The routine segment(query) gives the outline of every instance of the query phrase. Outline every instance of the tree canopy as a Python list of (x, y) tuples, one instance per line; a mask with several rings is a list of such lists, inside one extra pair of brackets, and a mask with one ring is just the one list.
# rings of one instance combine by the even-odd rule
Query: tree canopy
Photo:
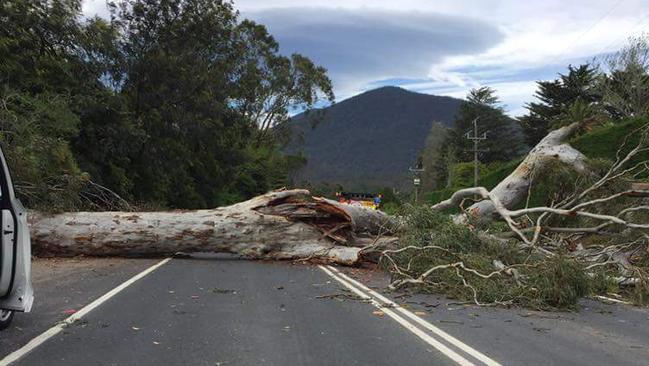
[(85, 19), (81, 14), (81, 0), (7, 0), (0, 5), (0, 59), (0, 78), (2, 85), (0, 92), (0, 142), (15, 175), (19, 193), (27, 205), (53, 209), (91, 208), (101, 206), (114, 194), (146, 206), (185, 208), (212, 207), (243, 199), (287, 183), (289, 169), (297, 160), (280, 154), (281, 131), (291, 109), (310, 109), (323, 99), (333, 101), (332, 86), (325, 69), (300, 54), (281, 55), (278, 44), (263, 25), (241, 18), (230, 2), (209, 0), (122, 0), (109, 3), (110, 19)]
[(535, 95), (537, 101), (527, 104), (528, 114), (519, 119), (529, 145), (535, 144), (551, 129), (587, 118), (594, 118), (602, 120), (617, 121), (649, 114), (649, 42), (646, 36), (639, 37), (631, 37), (623, 48), (598, 60), (577, 66), (568, 65), (568, 72), (551, 81), (539, 81)]
[(597, 69), (588, 63), (576, 67), (569, 65), (567, 74), (559, 74), (559, 78), (554, 80), (537, 82), (538, 88), (535, 94), (538, 101), (527, 104), (528, 114), (520, 119), (528, 144), (533, 145), (537, 143), (557, 124), (568, 114), (575, 103), (584, 107), (601, 101), (601, 95), (596, 85), (598, 74)]
[[(460, 163), (473, 161), (473, 142), (466, 137), (475, 134), (473, 122), (477, 121), (479, 137), (485, 134), (487, 138), (481, 141), (479, 147), (479, 159), (481, 163), (494, 163), (508, 161), (521, 155), (526, 150), (522, 135), (516, 121), (506, 115), (495, 90), (489, 87), (483, 86), (469, 91), (465, 100), (461, 105), (455, 117), (453, 127), (443, 134), (439, 131), (439, 126), (434, 126), (430, 134), (436, 136), (434, 140), (429, 139), (429, 144), (438, 143), (439, 136), (443, 136), (443, 140), (437, 148), (427, 147), (423, 152), (425, 169), (430, 171), (427, 175), (427, 179), (432, 179), (431, 187), (438, 188), (455, 185), (454, 178), (458, 170), (467, 170), (465, 166)], [(473, 170), (471, 166), (471, 175)]]

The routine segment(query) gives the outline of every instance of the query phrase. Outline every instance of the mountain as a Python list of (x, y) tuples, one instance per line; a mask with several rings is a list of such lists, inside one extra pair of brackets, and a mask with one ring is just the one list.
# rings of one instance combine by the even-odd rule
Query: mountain
[[(382, 87), (358, 95), (318, 111), (296, 115), (290, 123), (293, 137), (286, 151), (293, 153), (301, 151), (307, 159), (307, 165), (296, 174), (295, 181), (299, 183), (324, 184), (340, 184), (347, 190), (373, 190), (387, 186), (402, 188), (410, 187), (408, 167), (415, 165), (418, 153), (424, 146), (426, 138), (433, 122), (440, 122), (446, 126), (451, 126), (455, 115), (462, 101), (456, 98), (415, 93), (398, 87)], [(314, 128), (314, 118), (317, 122)]]

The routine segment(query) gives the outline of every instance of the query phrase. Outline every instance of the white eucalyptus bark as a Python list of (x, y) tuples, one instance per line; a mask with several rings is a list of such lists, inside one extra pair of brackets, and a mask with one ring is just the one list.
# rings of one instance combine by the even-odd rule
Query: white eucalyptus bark
[[(567, 126), (552, 131), (535, 146), (513, 172), (490, 191), (490, 195), (496, 198), (506, 209), (512, 209), (526, 198), (534, 177), (534, 171), (553, 159), (573, 166), (578, 171), (583, 171), (587, 169), (585, 162), (586, 157), (580, 152), (564, 142), (572, 137), (581, 126), (582, 122), (577, 122)], [(468, 208), (467, 212), (474, 216), (486, 216), (495, 214), (497, 210), (491, 200), (484, 200), (474, 204)]]
[(322, 199), (313, 199), (307, 190), (289, 190), (272, 192), (232, 206), (203, 210), (182, 210), (163, 212), (81, 212), (50, 215), (32, 214), (30, 219), (33, 249), (38, 255), (73, 256), (79, 255), (98, 256), (160, 256), (183, 252), (227, 252), (260, 259), (314, 259), (349, 265), (359, 261), (361, 248), (367, 241), (358, 239), (356, 232), (373, 232), (376, 228), (371, 225), (388, 219), (386, 215), (379, 211), (355, 208), (349, 211), (346, 206)]

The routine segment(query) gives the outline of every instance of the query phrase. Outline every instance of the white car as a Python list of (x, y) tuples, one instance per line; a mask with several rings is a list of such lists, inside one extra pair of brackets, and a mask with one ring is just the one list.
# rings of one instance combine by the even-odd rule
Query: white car
[(29, 230), (27, 222), (27, 213), (19, 200), (15, 197), (12, 182), (4, 156), (0, 150), (0, 160), (1, 164), (0, 175), (0, 226), (1, 230), (0, 239), (0, 330), (7, 328), (13, 318), (15, 312), (30, 312), (33, 301), (33, 290), (31, 282), (31, 247)]

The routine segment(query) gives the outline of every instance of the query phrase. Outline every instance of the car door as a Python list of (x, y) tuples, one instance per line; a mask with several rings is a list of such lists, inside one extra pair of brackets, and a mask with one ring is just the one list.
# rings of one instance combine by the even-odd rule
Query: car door
[(0, 150), (0, 288), (0, 310), (26, 312), (30, 311), (33, 301), (33, 291), (31, 283), (31, 245), (25, 209), (15, 196), (10, 174), (4, 156)]

